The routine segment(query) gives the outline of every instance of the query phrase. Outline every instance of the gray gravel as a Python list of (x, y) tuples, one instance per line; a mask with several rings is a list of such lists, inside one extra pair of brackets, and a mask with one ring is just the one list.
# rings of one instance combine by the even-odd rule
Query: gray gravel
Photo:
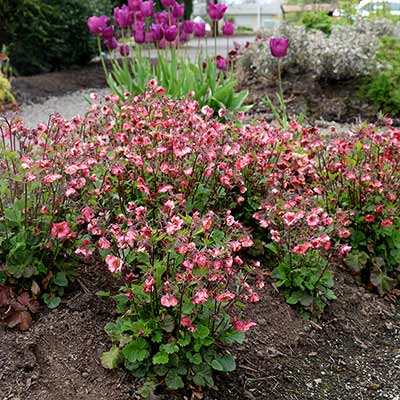
[(88, 100), (90, 93), (95, 92), (101, 96), (109, 93), (110, 89), (89, 89), (82, 91), (74, 92), (70, 94), (59, 97), (52, 97), (41, 103), (22, 105), (19, 114), (25, 122), (25, 125), (29, 128), (34, 128), (40, 123), (47, 123), (49, 115), (55, 113), (59, 113), (66, 119), (70, 119), (77, 115), (83, 116), (87, 111), (89, 106)]

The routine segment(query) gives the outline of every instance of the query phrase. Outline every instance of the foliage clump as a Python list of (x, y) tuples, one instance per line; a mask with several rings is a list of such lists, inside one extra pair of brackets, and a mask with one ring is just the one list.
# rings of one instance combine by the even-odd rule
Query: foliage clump
[(10, 59), (15, 73), (23, 75), (27, 75), (42, 72), (55, 70), (73, 65), (82, 65), (90, 61), (95, 54), (95, 42), (88, 33), (85, 21), (91, 14), (109, 12), (111, 8), (111, 2), (107, 0), (91, 0), (87, 1), (73, 0), (18, 0), (14, 1), (0, 1), (0, 19), (2, 23), (0, 30), (0, 47), (4, 44), (8, 47)]

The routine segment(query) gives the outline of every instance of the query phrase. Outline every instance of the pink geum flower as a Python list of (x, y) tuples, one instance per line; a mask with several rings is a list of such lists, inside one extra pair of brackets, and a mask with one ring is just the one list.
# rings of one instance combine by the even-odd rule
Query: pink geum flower
[(304, 255), (311, 246), (310, 247), (310, 243), (306, 242), (302, 244), (300, 244), (295, 246), (292, 250), (293, 253), (296, 254)]
[(54, 223), (53, 224), (51, 234), (52, 236), (58, 239), (62, 239), (67, 237), (70, 233), (71, 231), (66, 221), (62, 221), (64, 222)]
[(110, 272), (114, 273), (115, 272), (120, 272), (123, 266), (123, 261), (118, 257), (116, 257), (112, 255), (107, 255), (106, 259), (105, 260), (106, 263)]
[(345, 244), (341, 246), (340, 246), (338, 250), (339, 254), (340, 255), (344, 255), (350, 252), (352, 248), (351, 246)]
[(177, 305), (178, 303), (178, 302), (175, 296), (170, 294), (166, 294), (161, 297), (161, 304), (165, 307), (173, 307)]
[(255, 322), (250, 320), (246, 322), (243, 320), (238, 320), (235, 316), (232, 321), (232, 324), (235, 330), (240, 332), (244, 332), (248, 331), (251, 327), (256, 326), (256, 324)]
[(199, 305), (205, 303), (209, 297), (209, 294), (207, 290), (205, 289), (199, 289), (195, 294), (192, 299), (192, 303), (196, 305)]
[(234, 299), (235, 298), (235, 294), (228, 291), (226, 291), (216, 296), (215, 299), (220, 302), (228, 302)]
[(309, 214), (311, 215), (307, 216), (307, 225), (311, 227), (317, 226), (319, 224), (320, 220), (317, 214)]
[(303, 217), (303, 213), (288, 212), (283, 215), (284, 222), (289, 226), (291, 226), (295, 224)]
[(179, 231), (183, 226), (184, 222), (181, 218), (175, 216), (173, 217), (172, 217), (170, 222), (167, 223), (166, 228), (166, 232), (170, 235), (172, 235)]

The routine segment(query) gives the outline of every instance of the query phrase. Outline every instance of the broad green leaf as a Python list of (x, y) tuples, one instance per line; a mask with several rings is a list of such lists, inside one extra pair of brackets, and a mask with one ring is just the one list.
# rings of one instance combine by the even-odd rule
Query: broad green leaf
[(103, 367), (107, 369), (112, 369), (118, 367), (118, 366), (122, 359), (122, 355), (120, 349), (116, 346), (112, 346), (112, 347), (108, 352), (104, 352), (101, 357), (101, 362)]
[(175, 370), (170, 370), (166, 376), (165, 380), (166, 384), (169, 389), (176, 390), (184, 388), (184, 383), (182, 379)]
[(54, 284), (58, 285), (56, 286), (67, 287), (68, 285), (68, 280), (66, 276), (65, 272), (57, 272), (53, 280)]
[(225, 372), (230, 372), (236, 369), (236, 365), (235, 360), (233, 356), (229, 354), (225, 354), (227, 355), (218, 356), (211, 362), (210, 366), (214, 369), (218, 371)]
[(154, 365), (161, 364), (167, 364), (169, 360), (169, 356), (166, 352), (160, 351), (153, 356), (152, 360)]
[(150, 355), (149, 350), (149, 346), (147, 342), (144, 338), (140, 337), (126, 345), (123, 350), (124, 357), (130, 362), (137, 362), (142, 361), (145, 359)]
[(54, 295), (50, 295), (46, 293), (46, 294), (43, 295), (43, 300), (47, 306), (48, 308), (53, 309), (59, 306), (61, 299), (60, 297)]

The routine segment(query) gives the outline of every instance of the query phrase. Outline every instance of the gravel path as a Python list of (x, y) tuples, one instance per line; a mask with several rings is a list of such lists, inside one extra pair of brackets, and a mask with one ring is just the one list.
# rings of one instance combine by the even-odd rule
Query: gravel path
[(95, 92), (100, 95), (104, 95), (110, 92), (109, 89), (89, 89), (82, 91), (75, 92), (59, 97), (52, 97), (41, 103), (21, 105), (21, 108), (18, 114), (25, 121), (25, 125), (29, 128), (34, 128), (40, 123), (47, 123), (49, 115), (58, 112), (66, 119), (70, 119), (77, 115), (84, 115), (88, 109), (89, 104), (87, 99), (89, 98), (90, 93)]
[[(71, 119), (77, 115), (83, 115), (87, 112), (89, 105), (88, 101), (90, 93), (96, 92), (100, 97), (111, 92), (109, 89), (97, 89), (87, 89), (74, 92), (57, 97), (51, 97), (39, 103), (27, 104), (22, 104), (18, 115), (20, 115), (28, 128), (34, 128), (40, 123), (47, 123), (49, 115), (59, 112), (66, 120)], [(333, 121), (325, 121), (319, 120), (314, 122), (322, 134), (331, 134), (331, 127), (335, 127), (339, 133), (354, 128), (355, 125), (338, 123)]]

